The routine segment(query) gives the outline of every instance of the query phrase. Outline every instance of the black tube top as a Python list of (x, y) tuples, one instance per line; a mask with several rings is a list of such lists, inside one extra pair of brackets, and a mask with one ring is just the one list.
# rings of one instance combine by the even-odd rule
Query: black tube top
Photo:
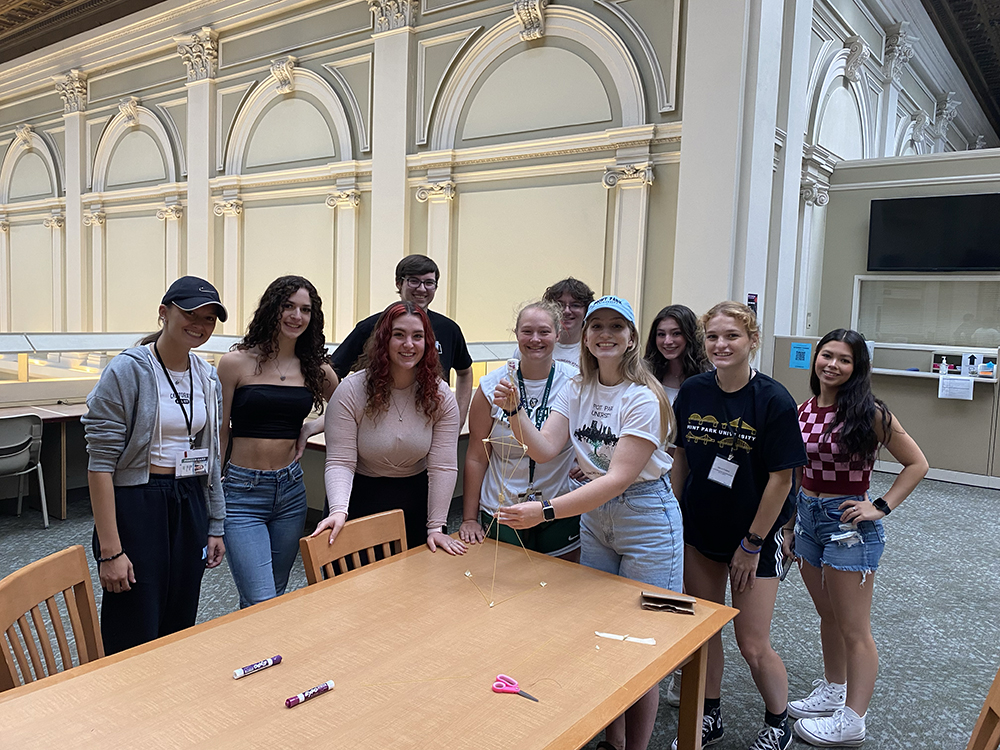
[(251, 384), (238, 387), (234, 394), (230, 416), (231, 422), (231, 433), (233, 437), (284, 439), (297, 439), (304, 421), (313, 407), (313, 396), (305, 386), (284, 386), (268, 384)]

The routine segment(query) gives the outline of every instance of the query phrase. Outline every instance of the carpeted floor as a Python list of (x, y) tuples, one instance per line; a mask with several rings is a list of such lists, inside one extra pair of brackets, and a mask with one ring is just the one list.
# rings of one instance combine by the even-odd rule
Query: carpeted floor
[[(964, 749), (986, 693), (1000, 663), (1000, 558), (997, 553), (997, 517), (1000, 512), (1000, 492), (926, 480), (886, 524), (889, 542), (877, 577), (872, 626), (880, 653), (880, 673), (868, 719), (867, 749), (927, 748)], [(72, 492), (66, 521), (53, 521), (48, 531), (42, 528), (40, 512), (26, 510), (20, 519), (14, 515), (14, 501), (0, 501), (0, 577), (46, 555), (73, 544), (83, 544), (89, 551), (93, 520), (85, 492)], [(795, 569), (780, 589), (772, 631), (772, 642), (788, 668), (791, 698), (803, 697), (822, 673), (817, 616)], [(763, 707), (728, 625), (723, 634), (727, 659), (722, 702), (726, 733), (716, 749), (737, 750), (749, 747), (762, 723)], [(238, 608), (238, 597), (226, 564), (205, 574), (198, 621), (202, 622)], [(675, 734), (677, 711), (662, 701), (651, 750), (667, 750)], [(300, 561), (292, 570), (289, 590), (306, 585)], [(893, 478), (877, 473), (873, 478), (873, 492), (883, 492)], [(454, 530), (460, 520), (457, 503), (450, 522)], [(95, 588), (100, 606), (100, 591), (94, 570)], [(796, 740), (792, 747), (807, 747)]]

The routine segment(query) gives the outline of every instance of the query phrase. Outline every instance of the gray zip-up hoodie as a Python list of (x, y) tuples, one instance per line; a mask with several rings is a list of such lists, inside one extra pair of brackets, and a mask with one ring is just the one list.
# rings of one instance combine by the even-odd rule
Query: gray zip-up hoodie
[[(81, 419), (85, 430), (90, 471), (112, 473), (115, 486), (135, 486), (149, 482), (151, 442), (159, 415), (159, 387), (148, 349), (139, 346), (125, 350), (111, 360), (94, 389), (87, 397), (88, 412)], [(209, 522), (208, 535), (224, 536), (225, 502), (221, 480), (221, 467), (218, 430), (222, 406), (222, 397), (215, 369), (199, 357), (192, 357), (196, 376), (200, 377), (208, 405), (216, 402), (216, 409), (208, 408), (206, 426), (196, 435), (196, 447), (209, 449), (209, 474), (201, 478), (205, 491)]]

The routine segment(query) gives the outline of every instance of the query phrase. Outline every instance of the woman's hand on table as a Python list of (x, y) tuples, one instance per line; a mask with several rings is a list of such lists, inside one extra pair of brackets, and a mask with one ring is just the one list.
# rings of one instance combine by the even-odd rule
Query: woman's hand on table
[(310, 537), (315, 537), (327, 529), (330, 529), (330, 533), (328, 543), (332, 545), (338, 535), (346, 522), (347, 513), (335, 511), (321, 521), (320, 522)]
[(496, 516), (499, 522), (516, 529), (524, 529), (533, 527), (544, 521), (542, 503), (537, 501), (528, 501), (509, 506), (501, 506)]
[(130, 590), (132, 584), (136, 582), (132, 563), (125, 553), (120, 556), (106, 562), (98, 564), (100, 582), (103, 589), (113, 593), (122, 593)]
[(484, 540), (485, 536), (483, 528), (477, 520), (465, 520), (462, 524), (459, 530), (459, 536), (461, 540), (469, 544), (475, 544), (480, 543)]
[(220, 536), (209, 536), (207, 546), (206, 568), (210, 569), (216, 567), (221, 564), (225, 553), (225, 547), (224, 538)]
[(466, 548), (462, 541), (453, 538), (439, 531), (430, 531), (427, 537), (427, 545), (431, 552), (435, 552), (439, 547), (451, 555), (461, 555), (465, 553)]
[(760, 555), (747, 553), (740, 545), (735, 552), (729, 567), (732, 588), (742, 593), (748, 585), (752, 590), (755, 581), (758, 562)]

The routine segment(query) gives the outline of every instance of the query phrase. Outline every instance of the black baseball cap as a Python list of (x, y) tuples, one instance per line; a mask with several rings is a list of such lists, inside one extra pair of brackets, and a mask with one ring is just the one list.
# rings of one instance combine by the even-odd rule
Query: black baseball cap
[(215, 305), (218, 309), (217, 319), (221, 322), (225, 323), (229, 315), (221, 300), (218, 291), (211, 283), (198, 277), (190, 276), (185, 276), (178, 279), (171, 284), (161, 301), (165, 305), (173, 304), (187, 312), (209, 305)]

